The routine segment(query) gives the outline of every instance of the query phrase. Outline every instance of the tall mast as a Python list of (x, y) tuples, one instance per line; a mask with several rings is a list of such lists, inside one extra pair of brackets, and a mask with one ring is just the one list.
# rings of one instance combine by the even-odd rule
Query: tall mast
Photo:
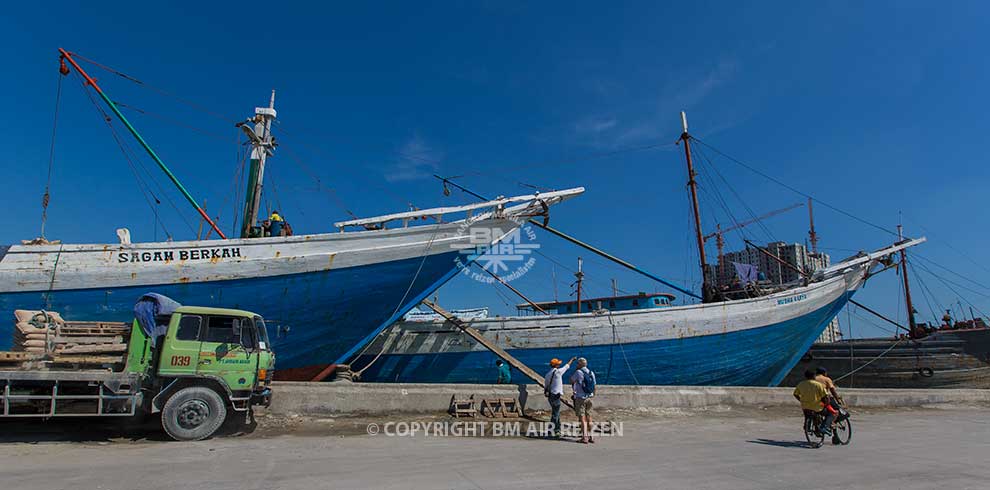
[[(276, 112), (274, 108), (275, 91), (272, 90), (269, 107), (255, 107), (255, 116), (239, 126), (246, 133), (250, 140), (252, 147), (244, 216), (242, 222), (241, 238), (247, 238), (260, 235), (260, 231), (256, 225), (261, 202), (264, 172), (267, 157), (273, 155), (275, 144), (271, 132), (271, 123), (276, 117)], [(248, 124), (253, 123), (253, 128)]]
[[(901, 269), (903, 281), (910, 333), (913, 337), (915, 333), (916, 322), (914, 316), (914, 309), (912, 301), (909, 283), (905, 249), (900, 250), (901, 262)], [(902, 225), (898, 224), (897, 227), (899, 241), (903, 241)]]
[(818, 251), (817, 248), (818, 238), (817, 234), (815, 230), (813, 214), (812, 203), (812, 198), (808, 197), (809, 222), (810, 226), (809, 231), (809, 239), (811, 246), (812, 254), (817, 256)]
[(708, 278), (707, 264), (704, 243), (697, 192), (696, 172), (694, 171), (690, 146), (690, 138), (685, 112), (681, 111), (681, 118), (683, 131), (680, 138), (684, 145), (685, 154), (689, 180), (688, 185), (692, 201), (693, 213), (700, 265), (702, 271), (703, 285), (702, 289), (703, 301), (707, 303), (711, 298), (710, 286)]
[(71, 64), (85, 80), (87, 85), (92, 86), (106, 104), (143, 148), (178, 189), (191, 205), (198, 211), (201, 216), (218, 234), (221, 238), (226, 239), (224, 234), (181, 183), (156, 153), (137, 131), (136, 129), (120, 111), (116, 103), (112, 101), (89, 75), (83, 70), (66, 50), (59, 48), (60, 55)]
[(577, 313), (581, 313), (581, 308), (582, 290), (583, 280), (584, 274), (582, 270), (583, 261), (579, 256), (578, 261), (578, 269), (575, 275), (576, 279)]

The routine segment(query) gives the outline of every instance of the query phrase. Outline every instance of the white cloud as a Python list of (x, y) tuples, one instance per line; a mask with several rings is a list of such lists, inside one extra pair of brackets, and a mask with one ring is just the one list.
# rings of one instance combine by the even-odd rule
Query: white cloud
[[(672, 142), (676, 135), (670, 135), (670, 129), (679, 125), (678, 115), (681, 110), (688, 110), (699, 105), (714, 92), (721, 87), (732, 82), (736, 78), (739, 68), (739, 62), (733, 58), (725, 58), (703, 70), (696, 70), (670, 77), (661, 87), (652, 104), (646, 105), (653, 108), (643, 111), (643, 105), (636, 106), (637, 113), (622, 118), (622, 122), (616, 117), (605, 118), (594, 116), (585, 117), (573, 124), (572, 132), (581, 144), (599, 148), (615, 148), (655, 141), (669, 136)], [(617, 106), (622, 105), (620, 100), (605, 101)], [(738, 119), (730, 124), (738, 124)]]
[(428, 144), (418, 135), (414, 135), (397, 150), (398, 158), (395, 162), (386, 167), (384, 178), (390, 182), (396, 182), (412, 180), (428, 177), (437, 172), (440, 167), (440, 163), (444, 156), (443, 152), (434, 148)]

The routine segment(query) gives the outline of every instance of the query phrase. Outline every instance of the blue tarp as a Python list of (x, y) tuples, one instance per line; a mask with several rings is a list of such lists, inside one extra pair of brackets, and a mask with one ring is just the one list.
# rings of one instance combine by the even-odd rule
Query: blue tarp
[(735, 262), (732, 262), (735, 267), (738, 276), (741, 282), (745, 283), (756, 282), (758, 279), (758, 271), (757, 267), (753, 265)]
[(134, 307), (134, 311), (135, 317), (145, 334), (149, 336), (154, 346), (157, 337), (165, 334), (168, 326), (167, 321), (163, 324), (158, 324), (157, 317), (164, 316), (169, 316), (182, 305), (181, 304), (163, 295), (156, 293), (147, 293), (140, 298)]

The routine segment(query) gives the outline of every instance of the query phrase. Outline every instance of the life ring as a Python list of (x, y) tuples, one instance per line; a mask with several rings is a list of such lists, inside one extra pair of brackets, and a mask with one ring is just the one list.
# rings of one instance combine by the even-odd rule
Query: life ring
[(934, 375), (934, 371), (932, 368), (928, 367), (923, 367), (918, 369), (918, 372), (920, 376), (925, 377), (931, 377)]

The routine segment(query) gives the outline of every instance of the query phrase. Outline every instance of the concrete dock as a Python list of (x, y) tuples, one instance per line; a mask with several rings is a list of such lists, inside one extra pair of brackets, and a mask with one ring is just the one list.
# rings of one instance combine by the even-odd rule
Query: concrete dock
[(173, 489), (179, 480), (200, 489), (302, 489), (325, 488), (463, 489), (576, 488), (625, 489), (651, 488), (812, 489), (860, 488), (882, 489), (985, 488), (990, 472), (986, 462), (990, 444), (985, 407), (951, 406), (932, 409), (870, 409), (854, 413), (855, 431), (850, 445), (807, 449), (800, 431), (800, 414), (794, 409), (671, 410), (657, 414), (610, 413), (606, 417), (624, 421), (622, 437), (599, 438), (595, 445), (521, 437), (452, 437), (367, 435), (363, 426), (399, 420), (427, 420), (413, 417), (321, 418), (260, 416), (262, 428), (249, 436), (227, 436), (189, 444), (163, 441), (153, 433), (111, 437), (95, 433), (75, 433), (78, 422), (58, 421), (41, 443), (23, 443), (27, 436), (7, 423), (0, 427), (0, 479), (6, 487), (27, 490), (59, 488), (123, 489)]
[[(990, 390), (843, 390), (853, 413), (853, 436), (850, 444), (809, 449), (801, 430), (802, 416), (788, 389), (699, 387), (599, 387), (596, 419), (617, 425), (619, 432), (599, 436), (595, 444), (579, 444), (573, 435), (556, 441), (526, 432), (526, 427), (546, 420), (545, 401), (535, 387), (522, 388), (531, 416), (520, 419), (453, 419), (444, 413), (451, 396), (519, 395), (520, 387), (477, 385), (381, 385), (338, 383), (278, 383), (272, 409), (258, 413), (257, 425), (247, 432), (235, 427), (210, 440), (188, 443), (169, 442), (153, 419), (138, 427), (107, 420), (0, 421), (0, 480), (8, 487), (28, 490), (53, 488), (172, 489), (178, 480), (201, 489), (393, 488), (397, 489), (640, 488), (822, 489), (849, 488), (906, 489), (953, 488), (985, 488), (990, 475), (990, 427), (986, 423), (990, 402)], [(486, 430), (440, 433), (415, 427), (485, 424)], [(522, 430), (512, 432), (492, 430), (496, 424), (521, 424)], [(564, 410), (564, 425), (576, 422), (572, 412)]]
[[(533, 385), (402, 384), (334, 382), (322, 383), (275, 382), (273, 389), (279, 394), (273, 399), (271, 411), (278, 414), (349, 415), (446, 412), (452, 395), (462, 399), (472, 395), (476, 398), (517, 397), (526, 409), (545, 410), (549, 408), (540, 387)], [(677, 408), (692, 409), (722, 407), (794, 407), (793, 388), (657, 386), (609, 386), (603, 386), (594, 399), (597, 407), (621, 410), (637, 410), (647, 408)], [(990, 404), (990, 390), (975, 389), (921, 390), (889, 389), (842, 389), (842, 394), (848, 406), (862, 408), (894, 408), (917, 407), (944, 404)]]

